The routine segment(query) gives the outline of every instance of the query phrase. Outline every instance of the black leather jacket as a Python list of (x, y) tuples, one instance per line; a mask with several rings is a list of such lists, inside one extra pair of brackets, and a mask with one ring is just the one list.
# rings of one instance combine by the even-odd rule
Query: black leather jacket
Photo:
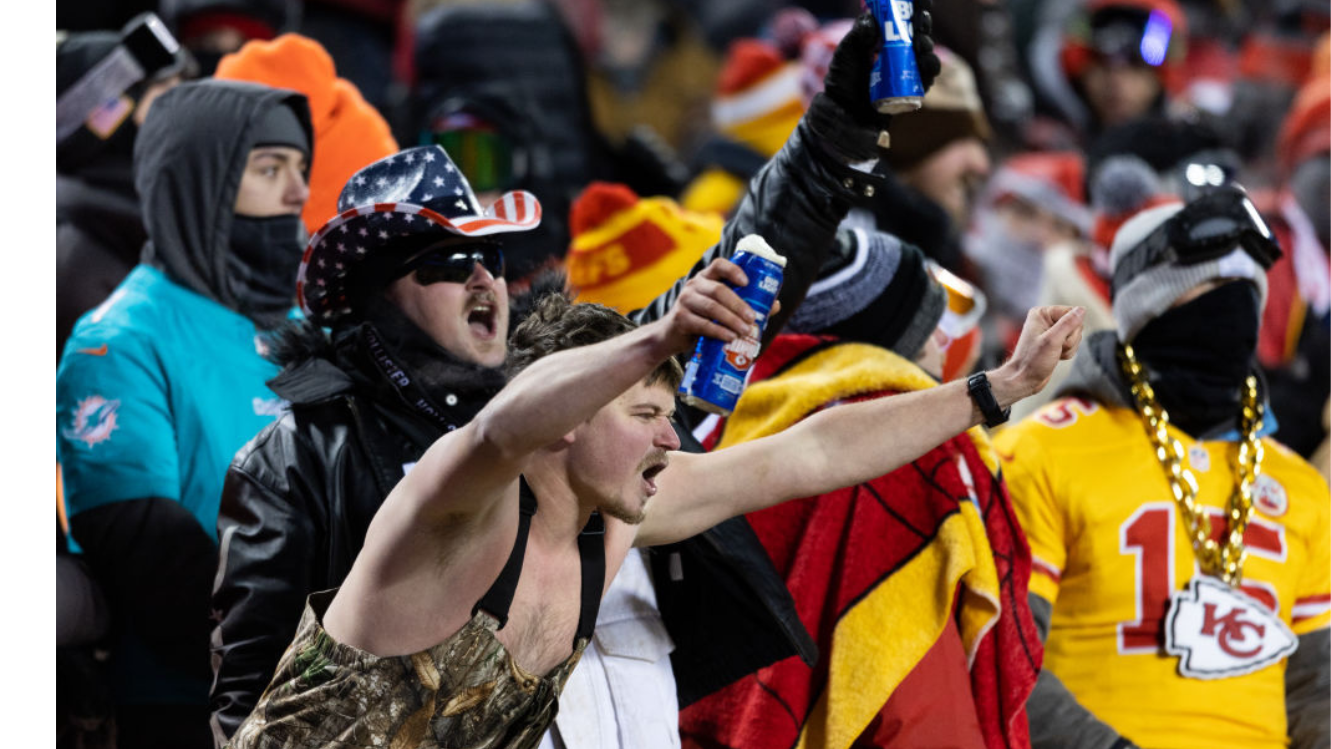
[[(212, 603), (218, 622), (212, 641), (215, 680), (211, 695), (214, 733), (219, 745), (237, 729), (267, 685), (282, 652), (291, 641), (308, 593), (341, 585), (359, 551), (372, 516), (409, 465), (445, 430), (468, 422), (494, 392), (483, 372), (392, 333), (397, 325), (387, 324), (339, 333), (334, 348), (296, 358), (271, 384), (274, 391), (291, 402), (291, 410), (240, 451), (228, 472), (218, 522), (222, 558)], [(811, 664), (817, 650), (799, 620), (787, 590), (745, 520), (733, 519), (687, 541), (653, 550), (652, 565), (663, 620), (678, 648), (672, 655), (681, 707), (772, 662), (797, 654)], [(758, 232), (788, 256), (781, 310), (768, 327), (769, 340), (799, 303), (828, 253), (836, 247), (835, 230), (851, 199), (876, 179), (836, 163), (813, 143), (803, 122), (784, 149), (756, 176), (720, 244), (705, 255), (695, 272), (716, 256), (730, 256), (740, 236)], [(429, 383), (428, 397), (438, 418), (426, 417), (388, 381), (366, 352), (365, 329), (384, 336), (401, 366)], [(659, 318), (677, 295), (682, 282), (636, 316), (639, 322)]]

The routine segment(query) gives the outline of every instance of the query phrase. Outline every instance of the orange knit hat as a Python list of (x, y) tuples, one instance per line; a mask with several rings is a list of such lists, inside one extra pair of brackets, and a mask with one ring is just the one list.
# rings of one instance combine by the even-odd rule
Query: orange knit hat
[(301, 215), (308, 230), (312, 234), (337, 213), (337, 199), (344, 185), (360, 168), (400, 150), (386, 121), (363, 97), (353, 84), (337, 77), (332, 58), (318, 42), (298, 34), (284, 34), (271, 41), (249, 41), (239, 51), (223, 57), (214, 76), (220, 79), (244, 80), (297, 91), (306, 96), (310, 106), (315, 138), (309, 182), (310, 196)]
[(601, 303), (625, 313), (644, 307), (686, 274), (708, 248), (720, 239), (724, 219), (717, 215), (687, 211), (667, 197), (640, 198), (628, 187), (617, 183), (592, 182), (575, 201), (571, 210), (570, 227), (573, 238), (566, 262), (570, 284), (577, 293), (576, 301)]

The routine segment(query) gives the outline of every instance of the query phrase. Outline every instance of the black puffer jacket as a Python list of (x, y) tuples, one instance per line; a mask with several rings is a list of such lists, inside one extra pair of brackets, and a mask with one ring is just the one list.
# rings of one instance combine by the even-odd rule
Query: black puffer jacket
[[(308, 593), (341, 585), (361, 547), (370, 520), (396, 482), (437, 437), (472, 418), (497, 389), (494, 371), (463, 364), (430, 343), (388, 303), (372, 304), (365, 317), (375, 322), (335, 334), (333, 343), (292, 356), (271, 388), (292, 403), (291, 411), (261, 433), (238, 454), (228, 473), (218, 523), (222, 557), (212, 604), (221, 619), (213, 635), (213, 726), (219, 745), (239, 727), (270, 680), (280, 656), (291, 641)], [(787, 590), (745, 521), (737, 518), (685, 542), (653, 550), (653, 566), (662, 617), (678, 647), (672, 657), (682, 706), (746, 674), (793, 654), (813, 662), (816, 648), (800, 623)], [(768, 328), (772, 336), (804, 295), (835, 240), (835, 230), (854, 195), (874, 178), (836, 164), (811, 142), (802, 124), (785, 148), (757, 175), (720, 244), (709, 251), (695, 272), (716, 256), (729, 256), (741, 235), (757, 231), (788, 254), (781, 313)], [(658, 318), (674, 301), (682, 282), (636, 316), (639, 323)], [(418, 389), (394, 386), (376, 350), (384, 352)], [(671, 575), (666, 566), (685, 570), (683, 580)], [(424, 398), (427, 409), (412, 405)]]

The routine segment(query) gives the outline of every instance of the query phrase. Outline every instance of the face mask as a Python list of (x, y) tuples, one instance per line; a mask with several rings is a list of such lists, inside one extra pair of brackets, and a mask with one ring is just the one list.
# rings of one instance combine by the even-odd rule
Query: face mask
[(284, 321), (294, 303), (296, 276), (306, 241), (304, 226), (299, 214), (258, 218), (236, 215), (232, 222), (230, 252), (227, 262), (227, 279), (237, 306), (237, 311), (253, 320), (260, 328), (271, 329)]
[(1007, 228), (1005, 222), (991, 211), (982, 211), (976, 222), (976, 230), (966, 238), (967, 252), (984, 274), (986, 292), (997, 309), (1007, 316), (1024, 319), (1028, 309), (1037, 304), (1043, 266), (1044, 250), (1038, 242), (1019, 238)]
[(1253, 371), (1259, 323), (1258, 294), (1252, 284), (1240, 281), (1227, 283), (1161, 315), (1146, 325), (1132, 342), (1136, 355), (1146, 364), (1152, 386), (1171, 420), (1190, 435), (1197, 436), (1214, 427), (1234, 422), (1238, 415), (1240, 389), (1246, 377)]

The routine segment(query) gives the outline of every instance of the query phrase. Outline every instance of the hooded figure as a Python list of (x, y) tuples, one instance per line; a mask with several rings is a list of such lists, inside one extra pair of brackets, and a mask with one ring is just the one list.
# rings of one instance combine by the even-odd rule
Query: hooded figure
[(250, 84), (209, 81), (182, 85), (162, 95), (142, 129), (135, 153), (136, 187), (142, 198), (148, 238), (142, 261), (106, 300), (76, 324), (57, 374), (57, 442), (73, 543), (80, 547), (94, 576), (103, 584), (113, 612), (112, 677), (122, 746), (212, 746), (207, 727), (209, 593), (217, 562), (216, 517), (226, 465), (242, 443), (275, 417), (282, 405), (264, 383), (278, 369), (260, 356), (266, 346), (261, 330), (292, 307), (290, 289), (300, 258), (299, 213), (307, 194), (303, 174), (312, 140), (308, 109), (302, 95)]

